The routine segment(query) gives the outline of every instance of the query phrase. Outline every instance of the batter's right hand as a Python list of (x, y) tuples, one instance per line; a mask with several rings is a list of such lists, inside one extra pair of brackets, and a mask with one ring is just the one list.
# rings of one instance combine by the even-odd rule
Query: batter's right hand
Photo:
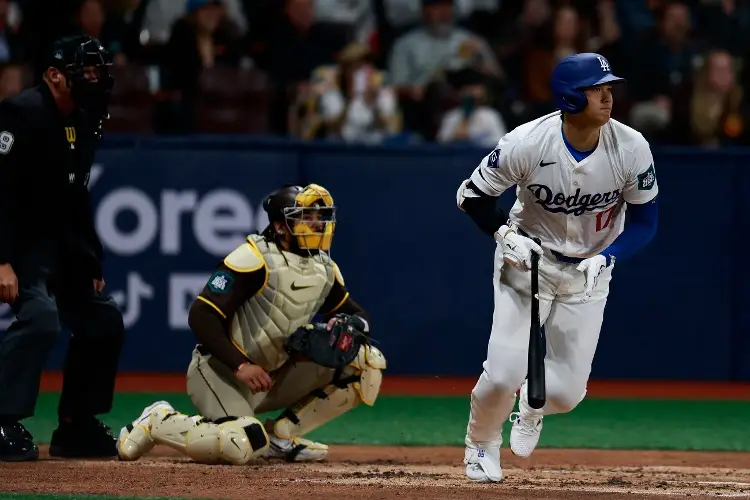
[(266, 392), (270, 390), (272, 384), (272, 380), (266, 371), (262, 368), (260, 366), (245, 362), (238, 369), (235, 373), (235, 377), (247, 385), (253, 394), (261, 392)]
[(9, 264), (0, 265), (0, 302), (11, 304), (18, 298), (18, 282), (17, 277), (11, 265)]
[(531, 239), (521, 235), (507, 225), (503, 225), (494, 235), (495, 240), (501, 243), (503, 250), (503, 254), (504, 262), (520, 270), (527, 271), (531, 268), (531, 256), (532, 252), (541, 256), (543, 252), (542, 248)]

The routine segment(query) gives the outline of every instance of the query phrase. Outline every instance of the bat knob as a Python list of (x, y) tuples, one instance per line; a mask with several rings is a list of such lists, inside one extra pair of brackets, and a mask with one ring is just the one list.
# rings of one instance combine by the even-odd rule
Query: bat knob
[(543, 408), (546, 402), (546, 398), (537, 398), (529, 396), (528, 399), (528, 403), (531, 408), (538, 410)]

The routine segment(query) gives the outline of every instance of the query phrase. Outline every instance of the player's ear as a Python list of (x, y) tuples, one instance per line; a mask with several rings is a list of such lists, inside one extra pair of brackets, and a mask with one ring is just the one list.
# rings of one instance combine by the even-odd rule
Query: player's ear
[(61, 79), (61, 75), (59, 71), (55, 68), (49, 67), (46, 72), (46, 75), (49, 81), (56, 85), (60, 83)]

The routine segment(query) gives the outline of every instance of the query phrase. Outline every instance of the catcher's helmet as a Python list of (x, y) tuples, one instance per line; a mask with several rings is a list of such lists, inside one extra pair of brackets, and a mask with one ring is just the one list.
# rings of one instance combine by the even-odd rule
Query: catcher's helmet
[(84, 35), (61, 38), (53, 43), (49, 56), (48, 67), (54, 67), (64, 74), (74, 102), (78, 107), (97, 114), (106, 114), (106, 109), (114, 81), (109, 71), (112, 61), (110, 54), (104, 48), (98, 39)]
[(582, 112), (587, 107), (587, 99), (582, 90), (588, 87), (610, 83), (621, 82), (626, 80), (612, 74), (609, 63), (605, 57), (595, 53), (582, 53), (569, 56), (558, 63), (553, 71), (551, 79), (551, 89), (556, 107), (564, 112), (573, 114)]
[(335, 227), (336, 215), (336, 209), (333, 199), (328, 190), (317, 184), (311, 184), (305, 187), (289, 185), (272, 194), (264, 201), (263, 206), (268, 215), (270, 222), (284, 222), (286, 226), (294, 237), (294, 250), (317, 251), (326, 251), (330, 250)]

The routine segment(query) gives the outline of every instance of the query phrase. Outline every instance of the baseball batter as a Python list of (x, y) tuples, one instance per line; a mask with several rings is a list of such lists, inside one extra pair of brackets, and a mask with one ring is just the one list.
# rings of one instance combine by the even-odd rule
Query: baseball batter
[[(599, 54), (585, 53), (567, 57), (554, 68), (550, 86), (558, 111), (522, 125), (505, 135), (457, 190), (457, 205), (497, 241), (494, 277), (494, 312), (487, 356), (482, 373), (471, 394), (471, 408), (465, 441), (465, 472), (470, 481), (502, 481), (500, 458), (501, 426), (510, 415), (513, 424), (509, 443), (514, 454), (527, 458), (538, 444), (544, 415), (569, 412), (583, 399), (597, 344), (615, 260), (628, 258), (646, 246), (656, 233), (658, 189), (650, 146), (639, 132), (609, 117), (613, 107), (612, 85), (624, 80), (613, 75), (608, 61)], [(539, 276), (540, 321), (546, 331), (546, 405), (540, 410), (531, 409), (526, 400), (527, 355), (531, 320), (530, 272), (532, 252), (540, 255)], [(517, 199), (508, 217), (495, 207), (497, 199), (509, 187), (516, 186)], [(516, 392), (520, 392), (519, 411), (511, 415), (516, 399)], [(540, 238), (540, 246), (532, 238)]]
[[(122, 460), (136, 460), (156, 444), (164, 444), (184, 453), (199, 463), (243, 464), (260, 457), (302, 461), (326, 459), (328, 446), (305, 439), (304, 435), (362, 403), (373, 406), (379, 391), (386, 362), (382, 353), (368, 342), (369, 320), (364, 310), (352, 300), (336, 263), (328, 256), (334, 232), (336, 207), (328, 190), (314, 183), (306, 187), (288, 186), (271, 195), (264, 204), (270, 223), (261, 235), (252, 235), (221, 262), (191, 308), (188, 321), (198, 340), (187, 374), (187, 390), (199, 416), (190, 416), (178, 412), (162, 400), (145, 409), (138, 419), (121, 430), (117, 449)], [(277, 419), (261, 424), (255, 415), (276, 410), (284, 410)], [(311, 323), (319, 312), (327, 323)]]

